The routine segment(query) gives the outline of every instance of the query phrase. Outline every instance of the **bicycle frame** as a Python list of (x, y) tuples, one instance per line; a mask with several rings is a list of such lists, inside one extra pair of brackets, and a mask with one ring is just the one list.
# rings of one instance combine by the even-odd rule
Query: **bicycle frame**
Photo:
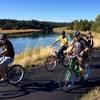
[(69, 62), (68, 65), (68, 69), (75, 72), (75, 73), (79, 78), (81, 75), (81, 71), (80, 73), (79, 65), (77, 59), (78, 59), (77, 56), (73, 56), (75, 57), (71, 57)]
[[(57, 57), (58, 60), (61, 60), (61, 57), (59, 58), (59, 57), (57, 57), (58, 50), (62, 47), (57, 46), (57, 47), (52, 47), (53, 48), (53, 52), (55, 56)], [(66, 54), (64, 53), (64, 54)], [(61, 55), (60, 56), (61, 56)]]

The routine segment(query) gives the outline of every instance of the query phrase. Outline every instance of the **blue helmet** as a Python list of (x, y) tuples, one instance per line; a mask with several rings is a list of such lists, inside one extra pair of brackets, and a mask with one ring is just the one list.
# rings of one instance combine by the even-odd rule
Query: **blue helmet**
[(73, 37), (74, 35), (75, 37), (80, 35), (80, 33), (81, 32), (77, 31), (73, 33)]

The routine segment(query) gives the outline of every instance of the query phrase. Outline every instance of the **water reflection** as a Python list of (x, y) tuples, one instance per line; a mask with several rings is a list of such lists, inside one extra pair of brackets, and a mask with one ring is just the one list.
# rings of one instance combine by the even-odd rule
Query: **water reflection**
[[(24, 51), (26, 49), (32, 47), (33, 48), (44, 47), (49, 46), (52, 42), (56, 40), (56, 37), (57, 39), (60, 34), (52, 33), (52, 34), (38, 33), (33, 33), (31, 36), (17, 37), (10, 38), (10, 39), (12, 42), (14, 46), (15, 51), (16, 53), (20, 53)], [(67, 36), (69, 41), (71, 41), (71, 37), (69, 35)]]

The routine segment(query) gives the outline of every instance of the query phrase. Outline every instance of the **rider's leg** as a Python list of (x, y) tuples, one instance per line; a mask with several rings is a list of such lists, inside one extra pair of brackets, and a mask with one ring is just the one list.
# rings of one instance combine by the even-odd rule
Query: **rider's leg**
[(58, 56), (61, 58), (62, 55), (64, 58), (64, 53), (62, 52), (68, 48), (66, 46), (62, 46), (59, 50), (58, 52)]
[(77, 57), (78, 59), (79, 66), (81, 77), (84, 73), (84, 68), (83, 64), (84, 62), (83, 61), (83, 57), (79, 56)]
[(10, 57), (3, 56), (1, 61), (0, 64), (0, 71), (2, 74), (2, 78), (4, 78), (5, 74), (5, 72), (7, 68), (6, 68), (8, 64), (12, 63), (13, 61), (14, 60)]
[(2, 79), (3, 75), (3, 73), (2, 62), (4, 60), (4, 56), (0, 56), (0, 79)]

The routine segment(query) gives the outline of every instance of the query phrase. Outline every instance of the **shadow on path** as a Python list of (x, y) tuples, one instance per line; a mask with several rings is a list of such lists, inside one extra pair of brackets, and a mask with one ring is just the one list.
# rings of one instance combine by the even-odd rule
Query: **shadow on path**
[(0, 100), (10, 99), (19, 97), (27, 95), (31, 93), (32, 92), (37, 92), (42, 91), (47, 92), (51, 92), (57, 89), (58, 87), (58, 85), (55, 81), (51, 80), (43, 80), (45, 81), (41, 80), (34, 80), (36, 81), (28, 80), (24, 80), (22, 83), (16, 86), (12, 86), (10, 87), (9, 83), (8, 85), (10, 88), (10, 90), (0, 91)]

